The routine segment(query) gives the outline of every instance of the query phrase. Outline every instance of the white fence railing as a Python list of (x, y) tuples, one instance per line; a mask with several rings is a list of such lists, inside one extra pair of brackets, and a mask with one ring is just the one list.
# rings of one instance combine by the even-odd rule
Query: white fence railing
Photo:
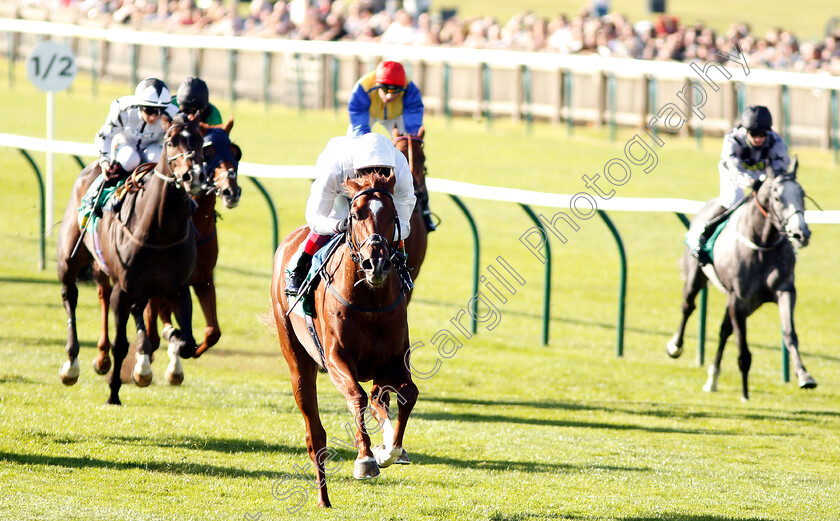
[[(569, 208), (573, 194), (557, 194), (524, 190), (513, 188), (480, 185), (438, 178), (427, 178), (427, 185), (430, 191), (475, 199), (516, 203), (553, 208)], [(703, 206), (704, 201), (670, 198), (630, 198), (615, 197), (598, 203), (598, 209), (614, 211), (643, 212), (664, 212), (693, 214)], [(80, 156), (98, 156), (98, 152), (94, 144), (46, 139), (0, 133), (0, 146), (38, 152), (49, 152)], [(274, 179), (315, 179), (315, 167), (307, 165), (274, 165), (240, 162), (238, 174), (255, 178)], [(840, 210), (809, 210), (805, 212), (807, 222), (818, 224), (840, 224)]]

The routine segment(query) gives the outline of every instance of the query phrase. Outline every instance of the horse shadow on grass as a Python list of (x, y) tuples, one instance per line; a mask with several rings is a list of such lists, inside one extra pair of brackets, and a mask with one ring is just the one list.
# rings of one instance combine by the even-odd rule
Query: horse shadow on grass
[(0, 461), (9, 462), (26, 466), (38, 465), (71, 468), (98, 468), (116, 470), (142, 470), (177, 475), (210, 475), (220, 477), (243, 478), (260, 478), (277, 479), (286, 474), (282, 472), (259, 470), (250, 470), (234, 467), (185, 462), (155, 461), (133, 461), (125, 462), (88, 457), (56, 456), (40, 454), (22, 454), (4, 451), (0, 451)]
[[(750, 412), (726, 408), (710, 411), (685, 410), (672, 404), (645, 403), (641, 405), (650, 409), (639, 410), (628, 407), (618, 407), (596, 406), (554, 401), (490, 400), (425, 396), (421, 395), (420, 401), (472, 406), (520, 407), (542, 409), (604, 412), (614, 414), (618, 413), (642, 417), (688, 420), (703, 419), (717, 419), (747, 421), (793, 422), (800, 424), (819, 423), (825, 421), (826, 417), (840, 417), (840, 411), (828, 411), (808, 410), (786, 411), (769, 410)], [(681, 429), (648, 427), (632, 424), (585, 422), (493, 414), (477, 414), (473, 408), (472, 412), (463, 414), (444, 412), (413, 412), (416, 417), (432, 420), (444, 420), (472, 422), (530, 424), (545, 426), (554, 426), (627, 430), (639, 430), (647, 432), (664, 433), (716, 435), (737, 435), (738, 432), (707, 429)]]
[(163, 437), (135, 436), (88, 436), (64, 435), (40, 431), (32, 434), (34, 437), (58, 444), (67, 444), (97, 442), (104, 442), (117, 445), (199, 450), (223, 453), (266, 453), (267, 455), (279, 453), (308, 456), (305, 447), (299, 447), (275, 443), (270, 443), (263, 440), (255, 439), (185, 436), (169, 438)]
[[(622, 472), (652, 472), (652, 468), (608, 465), (574, 465), (563, 463), (552, 463), (533, 461), (491, 460), (446, 457), (442, 456), (425, 454), (420, 452), (411, 451), (409, 455), (412, 463), (424, 466), (431, 465), (441, 465), (454, 468), (485, 471), (514, 471), (532, 474), (552, 473), (575, 474), (585, 472), (599, 471)], [(344, 462), (352, 462), (357, 455), (353, 452), (340, 448), (335, 450)]]

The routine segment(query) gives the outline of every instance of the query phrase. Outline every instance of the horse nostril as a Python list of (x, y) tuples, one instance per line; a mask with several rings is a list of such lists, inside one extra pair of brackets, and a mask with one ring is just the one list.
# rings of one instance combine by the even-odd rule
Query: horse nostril
[(373, 260), (371, 259), (363, 259), (361, 263), (361, 266), (364, 271), (368, 272), (373, 270), (374, 268)]

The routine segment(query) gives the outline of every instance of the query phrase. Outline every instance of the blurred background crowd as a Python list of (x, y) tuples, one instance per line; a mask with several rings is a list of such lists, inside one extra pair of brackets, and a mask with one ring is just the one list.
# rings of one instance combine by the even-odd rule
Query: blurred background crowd
[(577, 13), (557, 15), (549, 20), (526, 10), (505, 21), (490, 17), (461, 17), (455, 12), (429, 12), (429, 0), (278, 0), (251, 0), (245, 9), (216, 0), (30, 0), (29, 4), (79, 10), (81, 16), (111, 24), (123, 24), (151, 30), (193, 32), (210, 35), (242, 36), (304, 40), (367, 41), (406, 45), (443, 46), (609, 56), (653, 60), (693, 61), (726, 60), (716, 52), (735, 53), (732, 40), (737, 39), (752, 68), (766, 68), (840, 75), (840, 21), (828, 20), (824, 38), (804, 41), (783, 28), (772, 29), (763, 34), (754, 34), (748, 23), (734, 21), (725, 32), (715, 30), (701, 23), (683, 25), (676, 16), (664, 13), (651, 15), (650, 19), (633, 21), (621, 14), (608, 12), (609, 1), (594, 0)]

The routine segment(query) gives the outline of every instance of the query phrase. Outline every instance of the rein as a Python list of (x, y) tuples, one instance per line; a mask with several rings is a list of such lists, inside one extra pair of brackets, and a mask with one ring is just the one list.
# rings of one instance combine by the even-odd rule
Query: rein
[[(789, 238), (787, 232), (787, 224), (794, 215), (799, 214), (804, 214), (804, 210), (797, 210), (784, 218), (776, 212), (772, 204), (768, 205), (768, 208), (764, 208), (759, 200), (757, 191), (752, 194), (757, 207), (765, 218), (769, 218), (778, 222), (779, 237), (777, 241), (771, 245), (767, 246), (760, 246), (756, 244), (735, 229), (735, 234), (737, 239), (751, 249), (757, 251), (769, 251), (776, 248), (783, 242), (785, 238)], [(773, 186), (787, 181), (795, 181), (795, 177), (791, 175), (782, 175), (775, 178), (772, 182)]]

